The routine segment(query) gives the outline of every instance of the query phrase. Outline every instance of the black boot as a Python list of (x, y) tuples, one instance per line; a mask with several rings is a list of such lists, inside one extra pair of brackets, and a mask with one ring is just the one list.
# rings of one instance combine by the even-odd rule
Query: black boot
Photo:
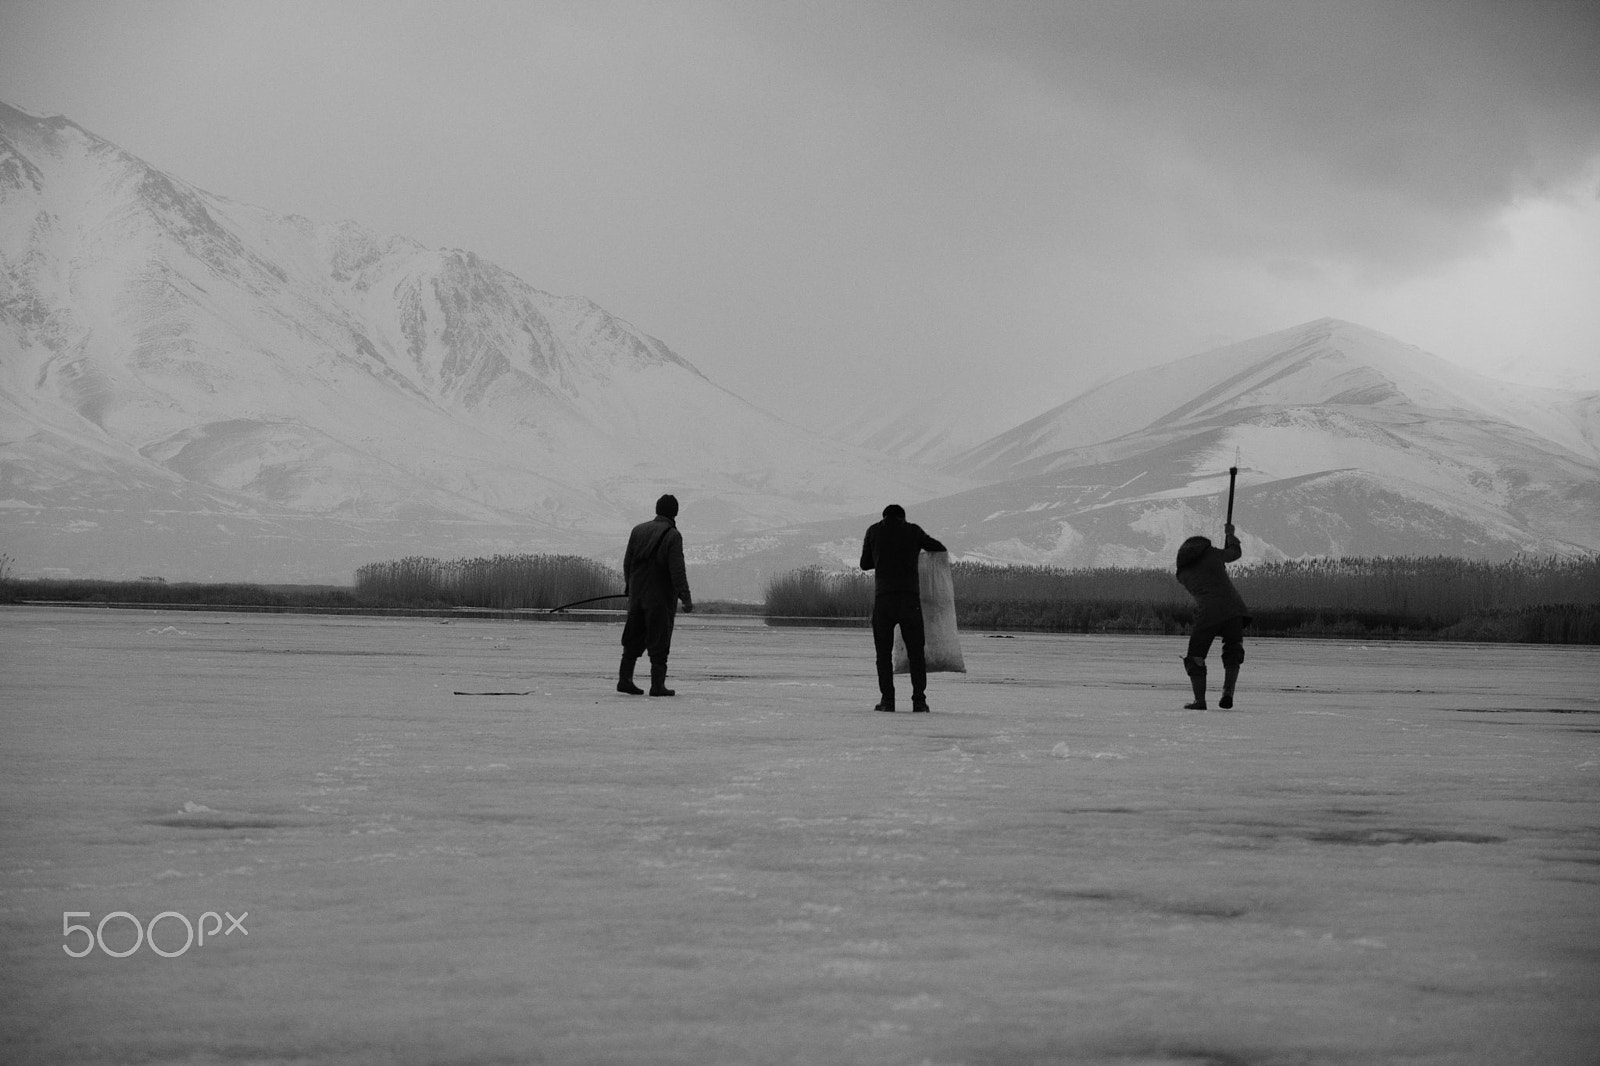
[(1221, 709), (1231, 709), (1233, 705), (1233, 695), (1239, 671), (1239, 665), (1225, 665), (1224, 683), (1222, 694), (1218, 704)]
[(925, 659), (922, 649), (919, 648), (913, 658), (908, 651), (908, 670), (913, 690), (912, 709), (913, 713), (927, 713), (929, 709), (926, 699), (925, 692), (927, 681)]
[(665, 680), (667, 671), (666, 662), (651, 662), (651, 686), (648, 694), (653, 697), (670, 697), (675, 696), (675, 691), (666, 687)]
[(629, 656), (625, 654), (621, 661), (617, 686), (617, 691), (624, 694), (635, 695), (644, 694), (644, 690), (634, 683), (633, 675), (637, 656)]
[(1183, 659), (1184, 668), (1190, 679), (1194, 696), (1194, 702), (1184, 705), (1186, 709), (1207, 709), (1205, 697), (1207, 672), (1204, 660), (1186, 656)]
[(879, 684), (881, 699), (873, 709), (877, 711), (894, 712), (896, 701), (893, 670), (891, 664), (880, 660), (877, 664), (877, 677)]

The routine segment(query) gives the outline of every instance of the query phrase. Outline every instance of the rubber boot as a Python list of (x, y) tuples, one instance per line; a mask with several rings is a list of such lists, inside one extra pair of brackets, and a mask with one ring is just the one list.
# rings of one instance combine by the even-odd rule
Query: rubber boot
[(1239, 666), (1235, 664), (1227, 664), (1225, 668), (1223, 689), (1219, 704), (1220, 709), (1232, 709), (1234, 691), (1239, 672)]
[(675, 696), (675, 691), (666, 687), (665, 682), (667, 667), (665, 662), (658, 663), (653, 661), (651, 665), (651, 686), (648, 694), (653, 697), (668, 697)]
[(1184, 709), (1207, 709), (1205, 697), (1206, 688), (1207, 672), (1204, 660), (1185, 656), (1183, 660), (1184, 668), (1190, 679), (1194, 696), (1194, 702), (1184, 705)]
[(927, 675), (924, 656), (919, 654), (916, 659), (909, 663), (909, 671), (913, 689), (912, 709), (913, 713), (927, 713), (929, 709), (925, 694)]
[(637, 656), (629, 656), (625, 654), (622, 658), (620, 666), (617, 687), (619, 693), (634, 695), (644, 694), (644, 690), (635, 683), (633, 677)]

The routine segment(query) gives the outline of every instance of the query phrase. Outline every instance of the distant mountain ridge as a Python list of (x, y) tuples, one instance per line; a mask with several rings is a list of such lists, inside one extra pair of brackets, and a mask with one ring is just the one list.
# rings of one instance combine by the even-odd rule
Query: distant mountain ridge
[(376, 236), (351, 223), (319, 224), (213, 196), (159, 171), (62, 118), (38, 118), (0, 104), (0, 249), (6, 265), (0, 307), (0, 519), (29, 555), (139, 559), (115, 567), (140, 571), (217, 573), (256, 533), (271, 550), (250, 552), (252, 576), (347, 575), (374, 554), (538, 550), (599, 551), (645, 516), (658, 493), (672, 488), (692, 501), (701, 526), (720, 533), (851, 511), (888, 495), (917, 497), (960, 486), (962, 479), (822, 438), (763, 412), (716, 385), (661, 342), (582, 298), (551, 296), (465, 250), (429, 250), (405, 238)]
[[(1168, 567), (1182, 538), (1197, 532), (1220, 538), (1229, 466), (1240, 465), (1235, 515), (1250, 559), (1443, 554), (1482, 558), (1600, 552), (1600, 394), (1516, 387), (1482, 378), (1370, 329), (1335, 319), (1324, 319), (1114, 379), (949, 459), (946, 469), (984, 484), (916, 506), (913, 517), (968, 559), (1068, 567)], [(769, 573), (802, 564), (851, 565), (850, 524), (821, 521), (760, 542), (748, 540), (749, 564)]]
[(412, 554), (455, 556), (569, 550), (608, 562), (660, 492), (677, 491), (698, 592), (756, 598), (767, 575), (800, 564), (855, 566), (861, 533), (887, 502), (899, 502), (961, 558), (1067, 566), (1166, 566), (1184, 535), (1219, 531), (1228, 466), (1241, 465), (1237, 519), (1251, 559), (1352, 554), (1451, 554), (1477, 557), (1600, 551), (1600, 393), (1518, 388), (1469, 374), (1414, 347), (1352, 323), (1327, 318), (1117, 378), (978, 443), (975, 416), (928, 418), (951, 403), (928, 398), (913, 412), (851, 417), (829, 438), (766, 414), (718, 386), (665, 344), (582, 298), (546, 294), (476, 255), (260, 209), (197, 190), (61, 118), (40, 118), (0, 105), (0, 541), (23, 573), (52, 567), (102, 577), (347, 581), (360, 564)]
[(1109, 446), (1119, 438), (1155, 432), (1179, 434), (1255, 411), (1279, 411), (1291, 408), (1409, 410), (1435, 418), (1492, 423), (1523, 428), (1586, 459), (1600, 459), (1600, 408), (1596, 395), (1515, 386), (1470, 373), (1428, 353), (1356, 324), (1328, 318), (1119, 377), (953, 458), (949, 467), (988, 480), (1025, 476), (1065, 464), (1077, 465), (1076, 449), (1091, 445)]

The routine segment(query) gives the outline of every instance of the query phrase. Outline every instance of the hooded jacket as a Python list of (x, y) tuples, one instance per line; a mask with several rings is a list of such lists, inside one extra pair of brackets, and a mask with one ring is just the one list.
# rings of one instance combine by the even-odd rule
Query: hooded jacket
[(1225, 565), (1242, 557), (1242, 547), (1237, 537), (1231, 534), (1226, 537), (1225, 548), (1216, 548), (1206, 537), (1192, 537), (1185, 541), (1176, 557), (1176, 578), (1195, 599), (1197, 608), (1194, 621), (1196, 628), (1218, 625), (1234, 617), (1248, 617), (1248, 609), (1229, 578)]

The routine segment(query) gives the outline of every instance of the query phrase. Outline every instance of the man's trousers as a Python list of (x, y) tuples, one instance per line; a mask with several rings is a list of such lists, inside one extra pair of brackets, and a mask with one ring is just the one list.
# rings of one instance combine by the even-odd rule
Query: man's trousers
[(629, 612), (624, 626), (621, 641), (625, 657), (635, 659), (647, 653), (652, 664), (664, 667), (669, 656), (675, 621), (676, 605), (653, 607), (630, 603)]
[(894, 701), (893, 661), (894, 631), (898, 624), (906, 650), (914, 701), (924, 698), (926, 689), (925, 634), (920, 597), (917, 593), (882, 594), (875, 598), (871, 619), (880, 692), (885, 700)]

